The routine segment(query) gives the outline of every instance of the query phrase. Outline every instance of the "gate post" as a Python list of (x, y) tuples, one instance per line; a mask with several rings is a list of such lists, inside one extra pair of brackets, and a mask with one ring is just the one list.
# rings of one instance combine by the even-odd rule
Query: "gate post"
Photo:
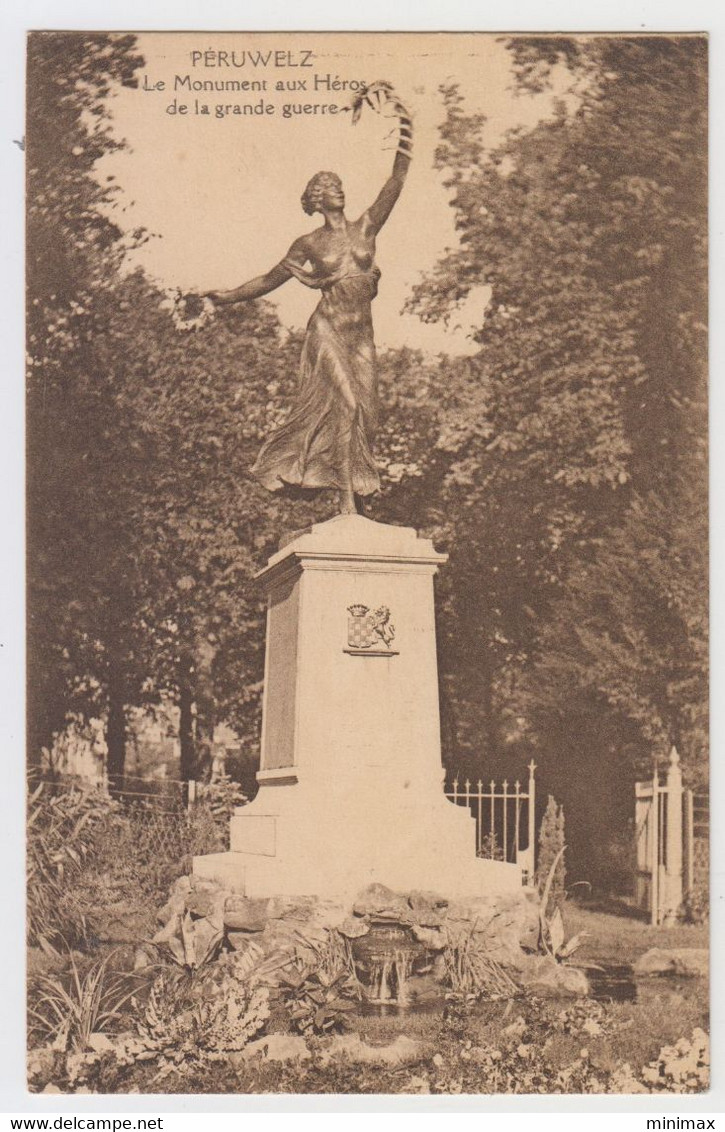
[(670, 761), (667, 775), (666, 802), (665, 891), (662, 895), (663, 915), (664, 922), (671, 922), (676, 919), (683, 900), (683, 832), (682, 814), (683, 798), (682, 775), (679, 763), (679, 756), (674, 744), (670, 752)]
[(649, 837), (648, 842), (650, 873), (650, 902), (651, 924), (656, 927), (660, 922), (661, 903), (660, 882), (660, 840), (661, 836), (660, 821), (660, 791), (658, 770), (655, 763), (652, 782), (651, 796), (650, 818), (648, 824)]
[(532, 757), (529, 764), (528, 799), (528, 850), (530, 857), (530, 870), (529, 885), (535, 884), (536, 868), (536, 818), (535, 814), (536, 794), (535, 773), (536, 765)]
[(683, 850), (684, 854), (683, 871), (683, 899), (686, 900), (692, 897), (694, 886), (694, 801), (693, 790), (689, 788), (684, 793), (683, 822)]

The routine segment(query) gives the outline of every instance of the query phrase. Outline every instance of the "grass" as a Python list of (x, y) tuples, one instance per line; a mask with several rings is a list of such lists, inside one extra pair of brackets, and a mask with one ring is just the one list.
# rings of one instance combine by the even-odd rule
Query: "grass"
[(576, 954), (576, 960), (617, 964), (630, 964), (651, 948), (707, 948), (709, 944), (709, 930), (707, 925), (680, 925), (673, 927), (653, 927), (644, 919), (638, 916), (630, 906), (624, 903), (615, 906), (617, 914), (599, 906), (568, 902), (564, 909), (564, 918), (568, 937), (583, 931), (588, 934), (581, 948)]

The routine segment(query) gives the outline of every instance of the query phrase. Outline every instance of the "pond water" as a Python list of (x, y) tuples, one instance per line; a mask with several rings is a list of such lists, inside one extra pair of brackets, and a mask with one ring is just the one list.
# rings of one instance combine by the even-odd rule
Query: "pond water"
[(591, 989), (591, 999), (602, 1002), (610, 1001), (614, 1002), (637, 1001), (637, 984), (633, 970), (630, 965), (624, 965), (602, 964), (598, 969), (588, 967), (585, 972), (589, 980)]
[(366, 935), (353, 941), (352, 950), (357, 974), (365, 989), (366, 1005), (388, 1007), (393, 1004), (400, 1008), (413, 1008), (418, 1006), (420, 997), (415, 988), (416, 982), (431, 971), (433, 963), (432, 956), (424, 946), (416, 940), (408, 927), (390, 922), (374, 922)]
[[(366, 1014), (430, 1013), (442, 1010), (445, 1004), (445, 987), (441, 985), (440, 957), (436, 958), (424, 945), (417, 941), (408, 926), (388, 921), (373, 922), (367, 934), (353, 941), (352, 949), (357, 975), (363, 985), (365, 997), (359, 1012)], [(638, 996), (637, 980), (630, 964), (595, 963), (582, 967), (590, 983), (591, 998), (600, 1002), (634, 1002)]]
[[(410, 976), (404, 985), (402, 1000), (397, 997), (397, 986), (393, 984), (385, 997), (380, 997), (380, 982), (373, 983), (373, 995), (360, 1003), (357, 1012), (368, 1016), (394, 1016), (412, 1013), (419, 1014), (432, 1014), (443, 1010), (446, 1003), (446, 988), (440, 984), (435, 985), (432, 980), (419, 980)], [(638, 981), (630, 965), (602, 964), (596, 969), (588, 967), (584, 969), (591, 986), (590, 999), (601, 1002), (635, 1002), (638, 997)], [(409, 971), (406, 958), (402, 965)], [(417, 993), (419, 983), (424, 994)]]

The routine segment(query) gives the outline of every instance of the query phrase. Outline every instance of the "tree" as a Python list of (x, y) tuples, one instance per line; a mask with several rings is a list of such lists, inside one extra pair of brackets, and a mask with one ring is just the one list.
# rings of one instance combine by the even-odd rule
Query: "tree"
[(62, 728), (68, 713), (106, 715), (110, 774), (124, 773), (127, 707), (155, 701), (169, 690), (181, 707), (185, 774), (198, 773), (200, 747), (208, 759), (215, 715), (237, 720), (256, 703), (261, 675), (262, 609), (250, 581), (257, 565), (254, 552), (269, 547), (289, 504), (269, 507), (245, 473), (269, 412), (275, 381), (292, 381), (294, 342), (284, 343), (271, 309), (260, 306), (217, 319), (207, 334), (195, 336), (178, 330), (161, 304), (166, 297), (140, 273), (125, 275), (124, 252), (147, 237), (141, 231), (125, 235), (112, 217), (114, 185), (98, 182), (96, 161), (119, 143), (110, 136), (106, 99), (113, 83), (132, 84), (140, 60), (130, 36), (41, 33), (30, 37), (28, 131), (29, 451), (29, 752), (35, 758)]
[[(447, 319), (474, 287), (488, 286), (492, 295), (477, 337), (482, 349), (459, 376), (448, 468), (441, 480), (452, 554), (451, 617), (442, 655), (452, 674), (459, 717), (474, 722), (467, 730), (486, 735), (486, 760), (504, 758), (512, 742), (527, 741), (518, 686), (553, 647), (546, 629), (561, 591), (602, 554), (633, 497), (655, 494), (667, 514), (677, 506), (678, 484), (702, 459), (705, 418), (705, 41), (700, 37), (600, 37), (570, 39), (515, 37), (509, 44), (521, 92), (543, 87), (555, 62), (570, 70), (570, 98), (529, 133), (514, 132), (492, 151), (482, 145), (480, 116), (467, 115), (456, 88), (443, 91), (448, 113), (437, 158), (450, 190), (461, 242), (415, 292), (411, 305), (427, 320)], [(689, 557), (690, 594), (703, 610), (703, 564)], [(702, 689), (691, 683), (681, 689), (693, 712)], [(620, 563), (636, 561), (637, 547), (621, 544)], [(548, 731), (539, 715), (539, 736)]]
[(123, 586), (111, 597), (106, 577), (108, 562), (99, 528), (106, 530), (114, 522), (95, 491), (89, 495), (83, 484), (110, 478), (107, 462), (96, 462), (97, 477), (86, 472), (109, 438), (107, 403), (95, 380), (93, 349), (95, 300), (114, 277), (127, 240), (106, 213), (115, 189), (109, 181), (101, 185), (93, 174), (97, 159), (120, 144), (111, 137), (104, 102), (112, 84), (135, 85), (134, 73), (143, 60), (134, 53), (134, 37), (122, 35), (36, 32), (28, 39), (27, 258), (28, 314), (28, 582), (29, 616), (28, 749), (30, 761), (37, 761), (41, 748), (49, 748), (70, 707), (93, 709), (103, 697), (95, 671), (99, 645), (97, 627), (105, 614), (112, 624), (121, 616), (126, 600)]
[(706, 776), (707, 716), (707, 603), (701, 589), (707, 570), (706, 510), (701, 480), (666, 503), (657, 495), (635, 496), (620, 526), (603, 539), (592, 562), (580, 562), (569, 574), (565, 591), (552, 605), (550, 617), (541, 632), (538, 658), (520, 694), (531, 715), (570, 718), (574, 712), (596, 714), (616, 713), (633, 724), (648, 755), (637, 767), (645, 776), (651, 769), (652, 753), (664, 760), (675, 743), (692, 778)]
[(292, 382), (298, 349), (294, 340), (285, 341), (275, 314), (266, 303), (228, 308), (205, 329), (192, 333), (175, 328), (164, 297), (139, 271), (120, 282), (95, 343), (103, 370), (113, 372), (117, 412), (133, 437), (132, 450), (125, 461), (123, 485), (130, 499), (137, 580), (135, 622), (140, 635), (147, 696), (170, 692), (182, 711), (182, 775), (197, 776), (209, 765), (215, 720), (231, 721), (246, 736), (253, 732), (261, 680), (264, 638), (262, 597), (252, 579), (284, 527), (293, 525), (289, 501), (270, 498), (248, 473), (272, 413), (280, 411), (272, 398), (278, 385)]

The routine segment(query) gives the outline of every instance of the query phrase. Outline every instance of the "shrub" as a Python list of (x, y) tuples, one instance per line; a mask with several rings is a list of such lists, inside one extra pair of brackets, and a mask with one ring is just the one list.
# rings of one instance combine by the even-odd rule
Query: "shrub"
[(443, 954), (445, 964), (447, 981), (453, 993), (465, 999), (509, 997), (518, 992), (518, 986), (502, 967), (490, 954), (472, 929), (449, 938)]
[(227, 825), (236, 808), (247, 803), (248, 799), (237, 782), (233, 781), (229, 775), (225, 774), (218, 777), (210, 783), (200, 783), (197, 787), (197, 798), (199, 803), (210, 811), (216, 822), (222, 826), (222, 832), (225, 837), (228, 832)]
[(496, 832), (489, 832), (482, 837), (477, 856), (482, 858), (499, 861), (505, 861), (505, 856), (503, 847), (500, 843)]
[(172, 970), (162, 971), (154, 981), (149, 997), (137, 1026), (138, 1037), (127, 1042), (126, 1055), (129, 1061), (160, 1057), (170, 1064), (183, 1062), (190, 1059), (240, 1050), (263, 1029), (269, 1016), (269, 990), (241, 976), (234, 965), (227, 965), (212, 973), (205, 971), (197, 977), (189, 979)]
[(99, 832), (115, 809), (115, 804), (99, 791), (76, 789), (55, 793), (47, 783), (41, 783), (28, 798), (27, 843), (27, 868), (28, 942), (56, 954), (65, 946), (77, 946), (87, 943), (92, 933), (90, 911), (78, 894), (78, 878), (95, 851)]
[(683, 914), (685, 921), (689, 923), (700, 924), (709, 922), (709, 887), (707, 877), (699, 877), (685, 899)]
[(33, 1045), (52, 1043), (55, 1048), (84, 1050), (88, 1048), (91, 1034), (106, 1032), (120, 1019), (123, 1006), (130, 1001), (136, 989), (139, 977), (129, 973), (109, 973), (110, 955), (95, 963), (82, 975), (72, 953), (69, 957), (69, 969), (65, 974), (41, 976), (30, 981), (28, 991), (29, 1039)]
[[(545, 916), (551, 918), (555, 910), (563, 905), (565, 894), (565, 863), (564, 859), (565, 837), (564, 808), (559, 806), (550, 794), (539, 832), (536, 877), (539, 892), (542, 896), (550, 878), (546, 907), (542, 910)], [(558, 860), (552, 878), (549, 874), (558, 856)]]
[(191, 871), (192, 856), (221, 851), (228, 847), (228, 822), (223, 825), (206, 804), (202, 803), (190, 809), (162, 809), (153, 804), (137, 804), (127, 810), (120, 809), (109, 816), (103, 827), (103, 836), (98, 838), (97, 851), (93, 862), (96, 875), (107, 876), (130, 892), (142, 895), (152, 902), (161, 900), (175, 880)]
[(319, 971), (294, 971), (285, 973), (280, 981), (280, 992), (293, 1027), (303, 1034), (311, 1032), (322, 1034), (344, 1029), (350, 1012), (355, 1010), (357, 994), (355, 983), (349, 973), (343, 972), (332, 978)]

